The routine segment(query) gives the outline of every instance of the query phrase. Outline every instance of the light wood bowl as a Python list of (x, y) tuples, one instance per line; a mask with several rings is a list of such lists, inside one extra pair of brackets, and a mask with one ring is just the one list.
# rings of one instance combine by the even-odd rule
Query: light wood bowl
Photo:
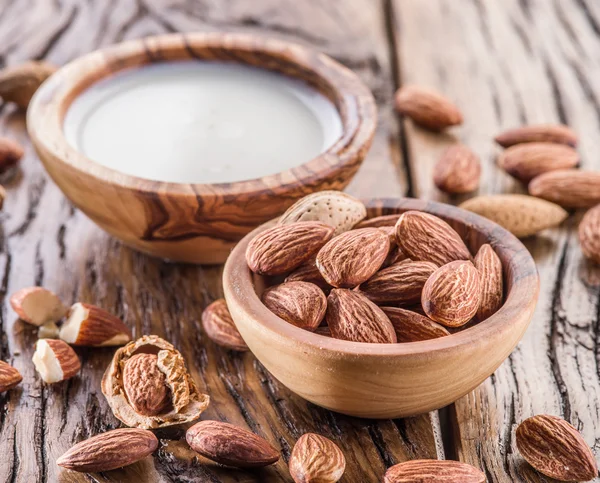
[(518, 239), (495, 223), (474, 214), (449, 205), (412, 199), (381, 199), (367, 203), (369, 217), (403, 212), (409, 210), (421, 210), (441, 217), (457, 230), (473, 253), (484, 243), (490, 243), (503, 263), (506, 292), (505, 303), (497, 313), (477, 325), (443, 338), (413, 343), (383, 344), (348, 342), (318, 335), (291, 325), (270, 312), (259, 299), (266, 280), (251, 273), (245, 261), (245, 250), (252, 238), (276, 222), (272, 221), (253, 231), (236, 246), (226, 263), (223, 282), (226, 299), (233, 318), (246, 343), (257, 358), (280, 382), (302, 397), (320, 406), (349, 415), (370, 418), (391, 418), (411, 416), (440, 408), (456, 400), (475, 388), (505, 360), (522, 337), (531, 319), (539, 294), (539, 281), (534, 261), (527, 250)]
[[(327, 189), (343, 189), (354, 175), (371, 144), (376, 124), (376, 107), (371, 93), (353, 72), (324, 55), (298, 45), (276, 40), (240, 34), (199, 33), (165, 35), (127, 42), (88, 54), (63, 67), (42, 85), (29, 106), (27, 117), (27, 127), (34, 146), (51, 177), (70, 200), (102, 228), (131, 247), (162, 258), (195, 263), (223, 263), (236, 242), (257, 226), (279, 215), (298, 199), (312, 192)], [(137, 68), (150, 63), (175, 60), (215, 60), (248, 64), (277, 72), (306, 82), (331, 100), (340, 114), (343, 133), (333, 146), (317, 157), (300, 166), (271, 176), (240, 182), (217, 184), (189, 184), (151, 181), (122, 173), (95, 163), (67, 143), (63, 131), (63, 120), (68, 107), (79, 94), (95, 82), (127, 68)]]

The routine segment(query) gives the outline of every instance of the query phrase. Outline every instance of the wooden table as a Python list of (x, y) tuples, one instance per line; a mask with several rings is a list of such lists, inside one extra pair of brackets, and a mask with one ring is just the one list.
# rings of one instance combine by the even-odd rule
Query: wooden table
[[(330, 437), (342, 447), (348, 463), (344, 483), (378, 482), (388, 466), (414, 458), (448, 458), (466, 461), (484, 470), (490, 482), (547, 481), (524, 464), (515, 447), (514, 430), (520, 420), (537, 413), (553, 413), (571, 421), (595, 450), (600, 450), (600, 343), (599, 339), (600, 269), (584, 262), (575, 236), (579, 213), (561, 227), (525, 242), (537, 261), (542, 283), (540, 301), (529, 331), (511, 357), (476, 390), (442, 411), (402, 420), (368, 421), (338, 415), (309, 404), (287, 391), (249, 354), (240, 355), (218, 348), (208, 340), (199, 323), (202, 308), (221, 295), (221, 268), (172, 265), (140, 255), (108, 237), (71, 206), (47, 176), (28, 141), (22, 114), (2, 105), (0, 131), (28, 146), (20, 174), (6, 183), (8, 195), (1, 221), (0, 273), (2, 297), (0, 356), (20, 369), (25, 379), (19, 388), (0, 396), (0, 482), (102, 481), (255, 482), (290, 481), (286, 463), (296, 438), (310, 430)], [(228, 0), (149, 0), (95, 1), (3, 0), (0, 4), (0, 63), (10, 64), (34, 57), (61, 64), (103, 45), (158, 33), (217, 30), (259, 32), (309, 45), (331, 55), (358, 73), (373, 90), (380, 108), (380, 124), (374, 147), (348, 191), (361, 197), (406, 195), (457, 203), (462, 200), (443, 197), (432, 185), (431, 170), (442, 148), (460, 139), (480, 154), (483, 164), (482, 193), (519, 192), (523, 189), (493, 164), (498, 151), (491, 138), (501, 129), (532, 122), (566, 122), (581, 134), (582, 166), (599, 169), (600, 101), (600, 3), (594, 0)], [(22, 287), (37, 284), (53, 289), (68, 302), (84, 301), (98, 304), (123, 317), (137, 335), (153, 333), (164, 337), (181, 349), (199, 385), (211, 395), (212, 403), (204, 416), (249, 427), (282, 449), (282, 461), (266, 470), (247, 472), (227, 470), (196, 459), (184, 442), (182, 427), (156, 431), (163, 444), (154, 456), (123, 470), (87, 476), (58, 469), (54, 460), (77, 441), (119, 426), (100, 391), (100, 378), (113, 353), (108, 349), (79, 351), (84, 366), (79, 377), (65, 383), (44, 387), (30, 363), (36, 333), (17, 319), (7, 302), (9, 294)], [(392, 94), (400, 83), (416, 83), (436, 87), (456, 101), (465, 115), (465, 124), (445, 135), (435, 135), (398, 121), (391, 111)]]

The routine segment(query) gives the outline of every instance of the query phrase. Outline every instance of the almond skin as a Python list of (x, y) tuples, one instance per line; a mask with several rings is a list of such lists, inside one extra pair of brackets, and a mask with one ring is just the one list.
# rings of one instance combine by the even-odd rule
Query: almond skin
[(562, 169), (568, 169), (576, 167), (579, 162), (579, 154), (572, 148), (565, 145), (550, 143), (541, 143), (533, 142), (513, 146), (504, 151), (498, 158), (497, 162), (500, 167), (513, 177), (525, 183), (527, 183), (535, 177), (546, 172)]
[(478, 157), (471, 149), (460, 143), (449, 148), (444, 152), (434, 168), (433, 175), (434, 184), (442, 191), (451, 194), (462, 194), (471, 192), (478, 189), (481, 175), (481, 165)]
[(18, 370), (10, 365), (3, 361), (0, 361), (0, 393), (7, 391), (13, 388), (19, 384), (22, 380), (22, 376)]
[(4, 172), (17, 164), (24, 155), (24, 150), (22, 146), (17, 142), (7, 138), (0, 137), (0, 174)]
[(595, 172), (572, 169), (566, 170), (557, 170), (545, 173), (536, 177), (529, 183), (528, 190), (531, 195), (538, 197), (557, 204), (565, 208), (588, 208), (600, 203), (600, 172)]
[(262, 295), (262, 301), (267, 308), (276, 315), (284, 320), (297, 327), (307, 330), (313, 331), (319, 326), (325, 315), (327, 304), (327, 300), (322, 290), (315, 285), (307, 282), (295, 281), (297, 282), (289, 282), (268, 288)]
[(362, 294), (346, 289), (333, 289), (327, 299), (328, 304), (326, 315), (327, 324), (331, 331), (332, 337), (339, 339), (357, 342), (376, 343), (397, 343), (395, 331), (390, 321), (381, 309)]
[(60, 329), (59, 337), (67, 343), (78, 346), (87, 346), (94, 347), (123, 345), (131, 341), (132, 334), (129, 328), (117, 317), (102, 308), (86, 303), (76, 303), (70, 308), (67, 319)]
[(57, 460), (58, 465), (71, 470), (81, 472), (103, 472), (130, 465), (152, 454), (158, 448), (158, 439), (151, 431), (133, 428), (122, 428), (113, 430), (93, 437), (76, 444)]
[(146, 416), (153, 416), (161, 413), (170, 401), (169, 396), (169, 390), (166, 384), (166, 375), (158, 369), (158, 358), (156, 354), (140, 353), (133, 356), (124, 363), (123, 374), (123, 386), (128, 399), (134, 410), (139, 414)]
[(382, 307), (383, 312), (387, 315), (395, 330), (397, 338), (397, 342), (413, 342), (433, 339), (446, 336), (451, 334), (446, 328), (422, 315), (412, 311), (394, 307)]
[(22, 109), (26, 109), (34, 93), (39, 87), (49, 76), (55, 72), (57, 68), (53, 65), (44, 61), (29, 61), (19, 65), (7, 67), (0, 71), (0, 96), (4, 102), (12, 102), (18, 105)]
[(407, 261), (404, 263), (399, 263), (388, 267), (381, 270), (360, 286), (360, 291), (372, 301), (379, 305), (394, 303), (405, 305), (413, 304), (419, 302), (421, 298), (422, 289), (430, 275), (439, 267), (432, 262), (419, 262)]
[(538, 471), (549, 477), (564, 481), (586, 481), (594, 479), (599, 473), (594, 455), (585, 441), (576, 429), (563, 419), (549, 415), (537, 415), (527, 419), (520, 424), (516, 431), (516, 442), (518, 450), (528, 463)]
[(596, 206), (587, 211), (579, 224), (578, 233), (580, 243), (582, 251), (585, 257), (597, 263), (600, 263), (600, 205), (596, 205)]
[(398, 112), (409, 117), (417, 124), (427, 129), (435, 131), (439, 131), (451, 126), (462, 124), (463, 120), (462, 114), (459, 110), (450, 100), (433, 90), (411, 85), (400, 88), (395, 95), (395, 107)]
[(535, 197), (518, 194), (503, 194), (497, 195), (481, 196), (469, 199), (458, 207), (478, 214), (493, 221), (520, 238), (531, 236), (543, 230), (560, 225), (567, 217), (568, 213), (558, 205)]
[(540, 124), (536, 125), (529, 125), (507, 130), (501, 133), (495, 137), (495, 141), (500, 145), (504, 147), (509, 147), (514, 145), (523, 143), (540, 142), (557, 143), (575, 147), (578, 142), (577, 134), (568, 126), (560, 124)]
[(279, 452), (264, 439), (253, 433), (242, 428), (227, 423), (216, 421), (200, 421), (186, 431), (186, 440), (191, 448), (198, 453), (220, 464), (240, 468), (260, 467), (270, 465), (279, 460)]
[(477, 313), (477, 318), (481, 321), (485, 320), (499, 310), (503, 301), (503, 277), (502, 264), (498, 256), (489, 244), (485, 244), (480, 247), (475, 257), (474, 264), (479, 273), (479, 277), (481, 289), (480, 304)]
[(316, 265), (316, 256), (313, 257), (293, 271), (284, 279), (285, 283), (299, 281), (308, 282), (316, 285), (324, 291), (328, 291), (331, 287), (323, 277)]
[(346, 463), (344, 455), (338, 446), (329, 439), (314, 433), (307, 433), (300, 437), (293, 448), (290, 458), (289, 465), (289, 471), (295, 483), (337, 483), (341, 478), (345, 470)]
[(263, 275), (279, 275), (287, 273), (296, 268), (309, 259), (332, 238), (334, 230), (332, 226), (319, 222), (298, 222), (284, 225), (277, 225), (259, 234), (249, 242), (246, 252), (246, 258), (248, 265), (253, 272)]
[(384, 262), (389, 252), (390, 244), (388, 235), (378, 228), (365, 228), (350, 231), (337, 236), (327, 243), (317, 254), (316, 264), (323, 277), (330, 285), (340, 288), (352, 288), (357, 286), (368, 279), (377, 272)]
[(456, 261), (445, 265), (436, 270), (427, 281), (423, 289), (421, 301), (424, 311), (429, 318), (447, 327), (459, 327), (470, 321), (475, 315), (479, 307), (481, 290), (478, 271), (471, 262), (463, 261)]
[(455, 461), (445, 460), (414, 460), (398, 464), (389, 468), (384, 476), (383, 483), (422, 483), (426, 482), (447, 483), (486, 483), (485, 474), (476, 468), (468, 464)]
[(237, 351), (247, 351), (248, 347), (237, 329), (227, 306), (225, 299), (220, 298), (216, 300), (204, 309), (202, 316), (202, 323), (205, 331), (210, 339), (217, 344), (223, 347)]
[(28, 287), (17, 291), (11, 295), (10, 300), (11, 306), (21, 320), (33, 325), (40, 326), (48, 322), (57, 322), (66, 314), (68, 309), (54, 293), (42, 287)]
[(407, 211), (401, 215), (396, 225), (396, 240), (398, 245), (409, 258), (416, 261), (428, 261), (440, 266), (455, 260), (472, 260), (471, 254), (468, 249), (456, 231), (442, 219), (430, 214), (416, 211)]

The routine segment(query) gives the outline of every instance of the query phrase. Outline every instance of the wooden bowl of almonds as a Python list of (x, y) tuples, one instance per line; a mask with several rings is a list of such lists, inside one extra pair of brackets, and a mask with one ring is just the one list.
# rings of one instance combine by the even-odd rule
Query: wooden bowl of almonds
[(419, 414), (445, 406), (477, 387), (508, 357), (526, 331), (537, 302), (539, 281), (534, 261), (520, 241), (498, 225), (476, 214), (448, 205), (414, 199), (374, 199), (365, 204), (343, 193), (331, 191), (312, 194), (296, 203), (279, 219), (266, 223), (248, 235), (235, 247), (225, 266), (223, 281), (226, 300), (237, 329), (254, 355), (280, 382), (302, 397), (322, 407), (350, 415), (369, 418), (395, 418)]

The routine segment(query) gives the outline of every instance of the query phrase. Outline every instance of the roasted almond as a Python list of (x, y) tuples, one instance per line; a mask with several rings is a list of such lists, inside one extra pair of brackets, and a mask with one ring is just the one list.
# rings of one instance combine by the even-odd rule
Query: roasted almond
[(166, 383), (166, 375), (158, 368), (158, 358), (156, 354), (140, 353), (133, 356), (126, 361), (123, 368), (123, 386), (128, 399), (134, 410), (139, 414), (147, 416), (153, 416), (161, 413), (170, 402), (169, 393), (169, 389)]
[(422, 292), (421, 302), (426, 315), (431, 319), (447, 327), (459, 327), (470, 321), (476, 314), (480, 303), (481, 289), (478, 271), (472, 263), (467, 261), (454, 261), (443, 266), (436, 270), (426, 282)]
[(458, 194), (469, 193), (478, 189), (481, 173), (481, 165), (478, 157), (471, 149), (461, 143), (448, 148), (442, 155), (434, 168), (433, 175), (434, 184), (442, 191), (451, 194)]
[(600, 263), (600, 205), (596, 205), (596, 206), (588, 210), (580, 222), (578, 230), (579, 239), (582, 251), (585, 257), (597, 263)]
[(246, 251), (246, 258), (248, 265), (253, 272), (263, 275), (279, 275), (287, 273), (296, 268), (309, 259), (332, 238), (334, 230), (332, 226), (319, 222), (298, 222), (293, 224), (277, 225), (259, 234), (250, 241)]
[(322, 290), (314, 284), (306, 282), (297, 281), (295, 282), (289, 282), (268, 288), (262, 295), (262, 301), (269, 310), (282, 319), (297, 327), (312, 331), (318, 327), (323, 319), (327, 306), (327, 300)]
[(24, 150), (22, 146), (17, 142), (7, 138), (0, 137), (0, 174), (4, 172), (17, 164), (24, 155)]
[(123, 345), (131, 341), (132, 337), (130, 329), (117, 317), (111, 314), (105, 310), (91, 304), (83, 303), (75, 303), (70, 309), (67, 319), (60, 329), (59, 338), (72, 345), (94, 347)]
[(341, 478), (345, 470), (346, 463), (344, 455), (338, 446), (332, 441), (327, 438), (313, 433), (306, 433), (299, 438), (294, 447), (291, 454), (289, 464), (289, 471), (295, 483), (337, 483)]
[(468, 464), (460, 462), (447, 460), (413, 460), (398, 464), (389, 468), (384, 477), (383, 483), (423, 483), (427, 482), (436, 483), (485, 483), (486, 479), (485, 474), (476, 468)]
[(291, 282), (300, 281), (312, 283), (324, 290), (329, 290), (331, 287), (323, 277), (316, 265), (316, 256), (314, 256), (293, 271), (285, 278), (285, 282)]
[(42, 61), (29, 61), (19, 65), (7, 67), (0, 71), (0, 96), (4, 102), (13, 102), (23, 109), (27, 108), (34, 93), (45, 80), (56, 71), (56, 67), (48, 62)]
[(10, 390), (16, 386), (22, 381), (22, 377), (19, 371), (4, 361), (0, 361), (0, 393)]
[(279, 460), (279, 452), (264, 439), (259, 436), (244, 429), (227, 423), (207, 420), (198, 422), (186, 431), (186, 440), (191, 448), (198, 453), (211, 460), (224, 465), (240, 468), (260, 467), (270, 465)]
[(101, 472), (108, 471), (132, 464), (152, 454), (158, 448), (158, 439), (151, 431), (133, 428), (122, 428), (106, 432), (82, 441), (71, 448), (56, 461), (58, 465), (73, 471), (84, 472)]
[(480, 304), (477, 313), (478, 320), (482, 321), (494, 314), (501, 307), (503, 299), (503, 271), (502, 264), (497, 254), (489, 244), (485, 244), (480, 247), (475, 257), (474, 264), (479, 273), (479, 277), (481, 289)]
[(388, 267), (381, 270), (360, 286), (360, 291), (372, 301), (379, 305), (392, 303), (407, 305), (416, 303), (420, 301), (423, 287), (428, 278), (438, 267), (438, 266), (431, 262), (414, 262), (409, 260), (403, 263), (399, 263)]
[(504, 147), (509, 147), (517, 144), (535, 142), (545, 142), (563, 144), (574, 147), (578, 144), (578, 137), (574, 131), (566, 125), (558, 124), (539, 124), (537, 125), (529, 125), (507, 130), (501, 133), (495, 137), (495, 141), (500, 145)]
[(536, 177), (529, 183), (528, 190), (531, 195), (553, 202), (565, 208), (587, 208), (600, 203), (600, 172), (595, 172), (572, 169), (565, 170), (557, 170), (545, 173)]
[(579, 154), (572, 148), (568, 146), (559, 144), (533, 142), (513, 146), (505, 150), (498, 158), (497, 162), (500, 167), (513, 177), (525, 183), (527, 183), (535, 177), (543, 173), (556, 170), (574, 168), (579, 162)]
[(345, 289), (333, 289), (327, 299), (328, 304), (326, 315), (327, 324), (331, 331), (332, 337), (339, 339), (357, 342), (378, 343), (393, 343), (397, 342), (394, 328), (390, 321), (382, 310), (365, 296), (357, 292)]
[(392, 307), (382, 307), (383, 312), (387, 315), (395, 330), (398, 343), (428, 340), (450, 335), (450, 333), (441, 325), (416, 312), (400, 308)]
[(323, 277), (330, 285), (340, 288), (352, 288), (357, 286), (368, 279), (379, 270), (388, 255), (390, 244), (388, 235), (384, 232), (377, 228), (363, 228), (342, 233), (327, 243), (317, 254), (316, 264)]
[(33, 325), (40, 326), (47, 322), (57, 322), (66, 314), (68, 309), (54, 293), (42, 287), (28, 287), (20, 290), (11, 295), (10, 300), (11, 306), (19, 318), (24, 321)]
[(49, 383), (57, 383), (68, 379), (74, 376), (79, 372), (81, 365), (79, 358), (72, 348), (65, 342), (61, 340), (47, 339), (39, 339), (36, 344), (36, 348), (32, 360), (37, 371), (44, 382)]
[(206, 307), (202, 315), (202, 323), (205, 331), (209, 338), (219, 345), (226, 348), (238, 351), (247, 351), (248, 347), (244, 341), (235, 324), (228, 309), (225, 299), (220, 298), (216, 300)]
[(471, 254), (468, 249), (456, 231), (448, 224), (440, 218), (430, 214), (417, 211), (407, 211), (401, 215), (396, 225), (396, 241), (403, 252), (411, 259), (417, 261), (428, 261), (440, 266), (455, 260), (472, 260)]
[(527, 419), (518, 426), (516, 432), (516, 442), (518, 450), (528, 463), (544, 475), (563, 481), (587, 481), (598, 477), (598, 469), (594, 455), (585, 441), (576, 429), (563, 419), (550, 415), (537, 415)]
[(395, 95), (395, 107), (398, 112), (409, 117), (417, 124), (423, 127), (431, 130), (438, 131), (454, 125), (462, 124), (463, 120), (462, 114), (459, 110), (450, 100), (433, 90), (421, 87), (408, 85), (400, 88)]
[(522, 238), (533, 235), (545, 229), (557, 226), (568, 217), (568, 213), (558, 205), (535, 197), (518, 194), (502, 194), (474, 197), (462, 203), (459, 207), (478, 214), (493, 221), (506, 229), (518, 237)]

